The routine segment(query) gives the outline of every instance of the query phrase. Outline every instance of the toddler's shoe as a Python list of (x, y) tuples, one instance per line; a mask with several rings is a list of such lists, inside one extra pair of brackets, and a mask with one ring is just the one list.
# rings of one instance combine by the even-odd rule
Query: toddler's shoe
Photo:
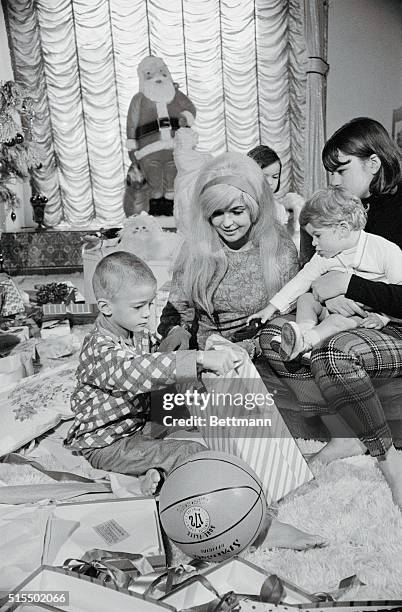
[(279, 353), (283, 361), (289, 361), (293, 360), (301, 354), (309, 351), (312, 347), (311, 343), (306, 342), (302, 331), (297, 323), (293, 322), (286, 322), (283, 326), (281, 332), (281, 343), (279, 349)]
[(302, 364), (308, 366), (310, 366), (311, 360), (311, 350), (302, 355), (301, 360)]
[(275, 352), (279, 353), (281, 344), (281, 336), (279, 335), (275, 335), (277, 336), (273, 336), (270, 342), (270, 346)]

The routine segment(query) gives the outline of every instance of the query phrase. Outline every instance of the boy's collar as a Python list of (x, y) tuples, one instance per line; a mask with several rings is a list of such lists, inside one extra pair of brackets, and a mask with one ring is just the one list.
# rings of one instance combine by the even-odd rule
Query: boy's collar
[(117, 339), (128, 339), (132, 337), (131, 333), (112, 321), (110, 317), (106, 317), (103, 313), (99, 313), (97, 320), (97, 326), (103, 331), (107, 332)]

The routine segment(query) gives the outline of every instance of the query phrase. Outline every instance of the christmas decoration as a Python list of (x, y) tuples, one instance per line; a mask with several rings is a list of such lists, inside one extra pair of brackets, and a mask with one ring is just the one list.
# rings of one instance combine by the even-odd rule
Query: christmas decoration
[(35, 115), (34, 100), (29, 96), (21, 85), (12, 81), (0, 83), (0, 205), (4, 206), (5, 211), (10, 211), (10, 217), (14, 222), (16, 218), (15, 210), (20, 202), (16, 195), (9, 185), (10, 181), (16, 178), (23, 179), (29, 175), (31, 169), (38, 168), (41, 163), (36, 142), (34, 141), (32, 129)]
[(44, 212), (48, 198), (40, 194), (34, 194), (30, 199), (31, 204), (33, 208), (33, 216), (34, 220), (38, 225), (37, 230), (46, 229), (44, 225)]
[(173, 81), (172, 77), (164, 61), (159, 57), (149, 56), (143, 59), (138, 66), (139, 90), (132, 98), (127, 115), (127, 149), (132, 163), (128, 173), (124, 207), (126, 212), (139, 212), (139, 207), (149, 208), (145, 200), (150, 196), (149, 209), (150, 215), (173, 215), (173, 192), (176, 169), (173, 157), (174, 136), (179, 127), (191, 126), (194, 122), (196, 113), (195, 106)]
[(51, 284), (42, 285), (38, 287), (36, 298), (37, 300), (37, 304), (40, 305), (51, 303), (60, 303), (64, 302), (71, 292), (71, 288), (67, 284), (63, 283), (49, 283)]

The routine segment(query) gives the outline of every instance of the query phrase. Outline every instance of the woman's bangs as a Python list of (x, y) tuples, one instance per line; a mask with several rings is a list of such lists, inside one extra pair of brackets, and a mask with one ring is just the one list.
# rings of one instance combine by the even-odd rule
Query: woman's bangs
[(339, 149), (336, 147), (325, 147), (323, 151), (323, 164), (326, 170), (330, 172), (334, 172), (343, 164), (339, 162)]
[(226, 211), (236, 204), (239, 205), (244, 203), (245, 204), (242, 197), (243, 193), (233, 186), (227, 185), (216, 185), (207, 189), (202, 195), (200, 201), (202, 207), (204, 211), (205, 216), (208, 220), (218, 211)]

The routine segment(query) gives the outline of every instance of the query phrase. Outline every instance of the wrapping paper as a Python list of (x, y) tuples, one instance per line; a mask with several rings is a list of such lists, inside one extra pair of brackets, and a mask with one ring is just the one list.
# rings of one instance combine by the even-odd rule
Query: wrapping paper
[[(274, 403), (270, 406), (256, 407), (249, 411), (245, 410), (243, 406), (213, 405), (209, 402), (205, 410), (201, 412), (197, 406), (189, 406), (190, 414), (205, 418), (205, 425), (198, 426), (210, 449), (230, 453), (246, 461), (259, 477), (268, 503), (277, 501), (298, 487), (312, 479), (313, 475)], [(250, 392), (255, 397), (259, 394), (265, 395), (269, 394), (252, 362), (246, 357), (239, 369), (231, 372), (224, 378), (209, 374), (202, 377), (206, 391), (212, 394), (224, 393), (232, 396), (245, 398)], [(225, 418), (233, 416), (264, 418), (271, 418), (271, 426), (254, 427), (224, 425), (220, 426), (211, 425), (211, 417), (218, 415)], [(207, 341), (206, 349), (218, 344), (232, 344), (220, 336), (212, 334)]]

